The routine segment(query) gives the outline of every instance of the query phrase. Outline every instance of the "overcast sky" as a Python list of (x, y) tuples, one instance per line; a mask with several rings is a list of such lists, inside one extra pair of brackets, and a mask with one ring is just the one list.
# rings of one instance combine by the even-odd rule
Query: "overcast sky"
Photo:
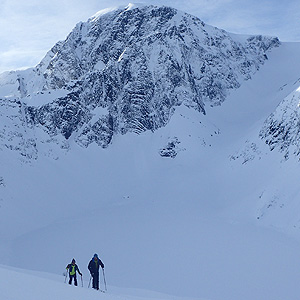
[[(8, 70), (25, 68), (35, 66), (58, 40), (63, 40), (78, 22), (86, 20), (100, 10), (108, 7), (121, 6), (126, 6), (129, 2), (117, 0), (0, 0), (0, 73)], [(229, 32), (249, 34), (259, 34), (277, 36), (282, 41), (300, 41), (300, 0), (180, 0), (155, 0), (134, 1), (136, 2), (150, 4), (167, 5), (195, 15), (208, 24), (224, 29)]]

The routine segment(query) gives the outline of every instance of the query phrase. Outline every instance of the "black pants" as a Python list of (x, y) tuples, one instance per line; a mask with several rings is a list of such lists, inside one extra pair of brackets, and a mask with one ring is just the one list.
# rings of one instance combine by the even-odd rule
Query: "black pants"
[(74, 285), (77, 286), (77, 281), (76, 274), (74, 275), (69, 275), (69, 283), (71, 286), (72, 283), (73, 278), (74, 280)]
[(95, 273), (93, 273), (92, 276), (93, 280), (92, 285), (93, 288), (99, 290), (99, 272)]

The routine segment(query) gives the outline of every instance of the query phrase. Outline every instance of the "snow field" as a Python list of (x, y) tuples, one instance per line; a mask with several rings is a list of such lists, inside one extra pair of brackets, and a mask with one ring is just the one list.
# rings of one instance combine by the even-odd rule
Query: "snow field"
[[(82, 287), (81, 279), (77, 282), (80, 284), (76, 288), (73, 284), (71, 287), (68, 283), (64, 283), (64, 277), (43, 273), (32, 272), (24, 270), (0, 266), (0, 286), (1, 300), (51, 300), (55, 299), (76, 300), (88, 299), (91, 300), (97, 299), (112, 300), (171, 300), (184, 299), (189, 300), (189, 298), (179, 298), (153, 292), (140, 290), (121, 289), (110, 287), (108, 292), (104, 293), (88, 288), (88, 282), (84, 280), (84, 286)], [(206, 299), (198, 299), (202, 300)]]

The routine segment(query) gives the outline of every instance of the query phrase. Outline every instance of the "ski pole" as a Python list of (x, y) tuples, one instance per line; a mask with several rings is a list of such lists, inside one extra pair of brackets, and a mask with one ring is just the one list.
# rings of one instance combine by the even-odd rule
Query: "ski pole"
[(91, 280), (92, 276), (90, 276), (90, 278), (88, 288), (90, 288)]
[(67, 277), (67, 270), (65, 273), (65, 279), (64, 283), (66, 283)]
[(81, 278), (82, 286), (83, 288), (83, 279), (81, 274)]
[(105, 277), (104, 268), (102, 268), (103, 274), (103, 278), (105, 287), (105, 291), (107, 291), (106, 281)]

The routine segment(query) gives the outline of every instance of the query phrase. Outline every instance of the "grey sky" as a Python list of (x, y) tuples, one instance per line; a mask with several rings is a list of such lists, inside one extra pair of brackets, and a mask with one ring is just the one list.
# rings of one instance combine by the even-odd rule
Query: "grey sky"
[[(120, 6), (126, 6), (129, 2), (116, 0), (0, 0), (0, 73), (7, 70), (31, 67), (36, 65), (56, 42), (64, 39), (67, 35), (79, 21), (85, 21), (99, 10), (109, 7)], [(300, 41), (300, 0), (180, 0), (155, 0), (137, 1), (149, 4), (167, 5), (195, 15), (206, 23), (226, 30), (230, 32), (249, 34), (259, 34), (277, 36), (282, 41)]]

